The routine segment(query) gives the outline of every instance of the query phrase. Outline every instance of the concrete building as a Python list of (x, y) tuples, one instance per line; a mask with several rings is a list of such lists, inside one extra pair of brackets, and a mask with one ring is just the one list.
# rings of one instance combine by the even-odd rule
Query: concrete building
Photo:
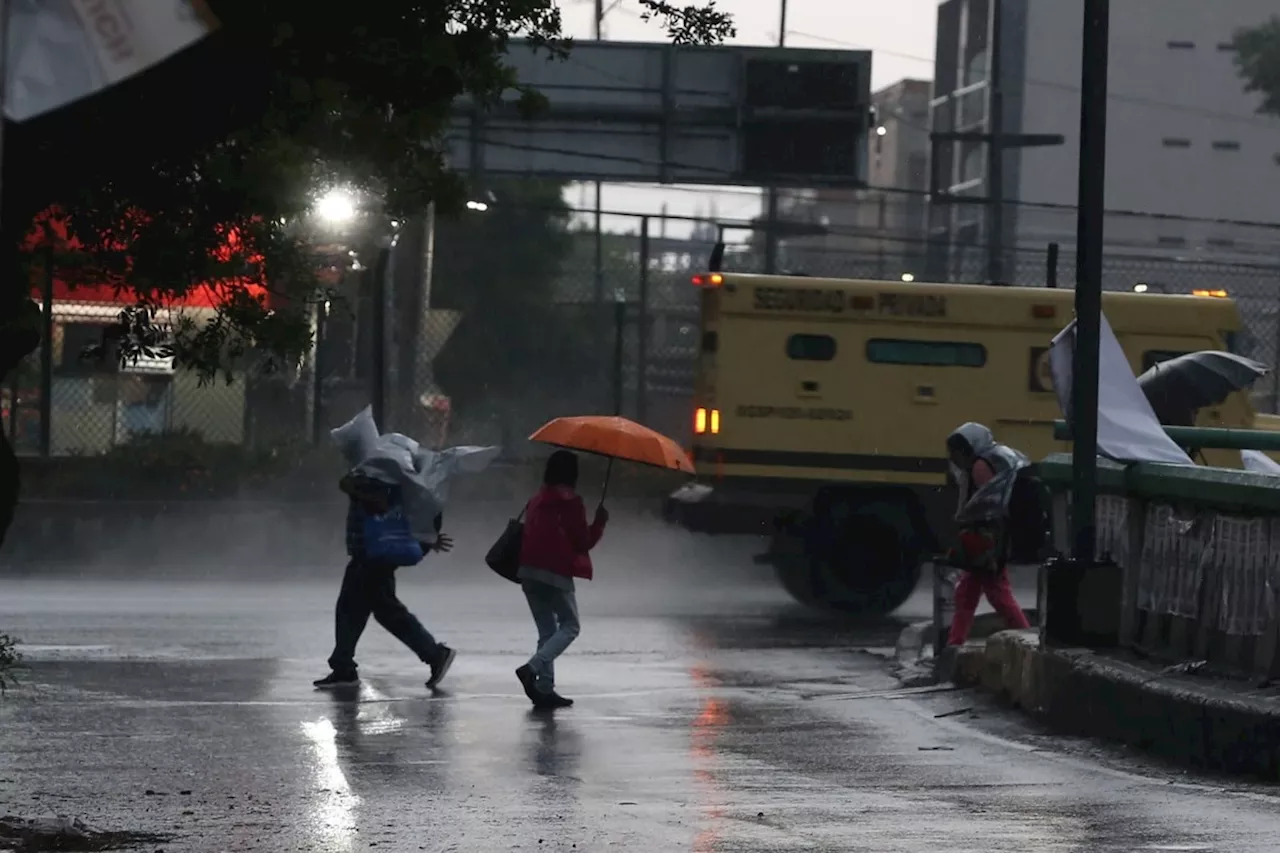
[[(1110, 214), (1105, 225), (1109, 255), (1153, 259), (1147, 274), (1140, 263), (1109, 263), (1107, 287), (1128, 287), (1167, 266), (1167, 289), (1178, 291), (1191, 284), (1186, 263), (1273, 263), (1280, 254), (1280, 231), (1219, 221), (1280, 221), (1280, 118), (1257, 115), (1261, 95), (1247, 94), (1234, 66), (1233, 35), (1239, 28), (1260, 24), (1278, 12), (1275, 0), (1111, 0), (1106, 206), (1111, 211), (1149, 212), (1158, 216)], [(934, 205), (931, 230), (952, 249), (934, 274), (973, 280), (987, 267), (985, 245), (993, 241), (1035, 252), (1001, 252), (1005, 280), (1032, 283), (1027, 256), (1040, 265), (1046, 243), (1058, 242), (1069, 259), (1075, 233), (1083, 0), (946, 0), (939, 5), (935, 84), (931, 121), (934, 131), (991, 131), (994, 115), (1006, 134), (1063, 134), (1065, 146), (1010, 149), (1003, 154), (1003, 196), (1023, 203), (1003, 206), (1003, 229), (995, 234), (990, 206), (969, 204)], [(935, 154), (941, 186), (957, 196), (989, 197), (991, 162), (985, 143), (938, 144)], [(997, 43), (995, 70), (999, 84), (993, 91), (989, 45)]]
[(930, 80), (905, 79), (872, 94), (879, 125), (872, 130), (868, 144), (868, 189), (855, 191), (830, 189), (812, 190), (792, 196), (784, 206), (786, 218), (825, 224), (830, 234), (787, 240), (784, 252), (785, 266), (811, 274), (849, 277), (898, 278), (903, 275), (921, 276), (924, 265), (926, 194), (928, 184)]

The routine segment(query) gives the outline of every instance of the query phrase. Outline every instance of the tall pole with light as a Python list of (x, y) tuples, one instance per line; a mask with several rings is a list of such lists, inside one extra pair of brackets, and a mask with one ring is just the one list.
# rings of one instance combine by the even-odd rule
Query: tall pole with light
[(1104, 223), (1109, 34), (1109, 0), (1084, 0), (1082, 59), (1077, 237), (1077, 264), (1075, 302), (1076, 323), (1072, 388), (1072, 416), (1073, 454), (1072, 477), (1072, 556), (1079, 569), (1088, 569), (1095, 557), (1097, 469), (1096, 465)]
[[(602, 229), (602, 182), (598, 180), (594, 182), (594, 211), (593, 278), (594, 324), (597, 334), (597, 352), (603, 356), (604, 339), (604, 294), (605, 290), (604, 273), (604, 245)], [(595, 0), (593, 24), (595, 41), (601, 41), (603, 37), (604, 0)]]
[[(330, 305), (327, 299), (317, 301), (314, 307), (313, 328), (313, 345), (311, 351), (311, 382), (308, 405), (313, 444), (321, 441), (323, 429), (323, 374), (322, 351), (325, 345), (326, 329)], [(352, 193), (342, 188), (333, 188), (318, 197), (312, 208), (312, 214), (317, 224), (327, 237), (341, 235), (355, 219), (358, 214), (356, 199)]]

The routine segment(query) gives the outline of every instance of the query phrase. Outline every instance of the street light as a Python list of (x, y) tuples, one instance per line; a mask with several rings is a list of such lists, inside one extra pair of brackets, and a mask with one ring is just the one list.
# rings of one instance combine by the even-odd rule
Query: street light
[(882, 137), (887, 134), (887, 127), (884, 125), (877, 126), (875, 131), (877, 135)]
[(489, 206), (486, 202), (477, 200), (468, 200), (466, 203), (466, 209), (479, 212), (484, 212), (488, 210)]
[(318, 199), (314, 206), (314, 213), (323, 221), (331, 225), (340, 225), (349, 222), (355, 218), (357, 212), (354, 199), (350, 193), (341, 189), (331, 189)]

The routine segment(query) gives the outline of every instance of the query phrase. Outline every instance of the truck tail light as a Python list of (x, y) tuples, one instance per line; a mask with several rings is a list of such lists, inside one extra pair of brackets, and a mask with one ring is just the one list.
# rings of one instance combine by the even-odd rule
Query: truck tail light
[(695, 410), (694, 423), (694, 433), (698, 435), (711, 434), (719, 434), (721, 423), (721, 412), (717, 409), (710, 409), (699, 407)]

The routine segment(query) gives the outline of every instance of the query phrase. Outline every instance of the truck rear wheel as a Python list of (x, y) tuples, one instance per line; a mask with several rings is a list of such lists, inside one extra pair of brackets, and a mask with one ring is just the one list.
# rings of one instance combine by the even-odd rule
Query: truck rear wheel
[(821, 537), (827, 541), (806, 543), (794, 534), (779, 532), (791, 542), (775, 544), (775, 566), (781, 584), (797, 601), (808, 606), (852, 614), (884, 615), (900, 607), (916, 589), (921, 573), (918, 549), (911, 547), (894, 526), (881, 519), (866, 515), (854, 515), (843, 522), (833, 536)]

